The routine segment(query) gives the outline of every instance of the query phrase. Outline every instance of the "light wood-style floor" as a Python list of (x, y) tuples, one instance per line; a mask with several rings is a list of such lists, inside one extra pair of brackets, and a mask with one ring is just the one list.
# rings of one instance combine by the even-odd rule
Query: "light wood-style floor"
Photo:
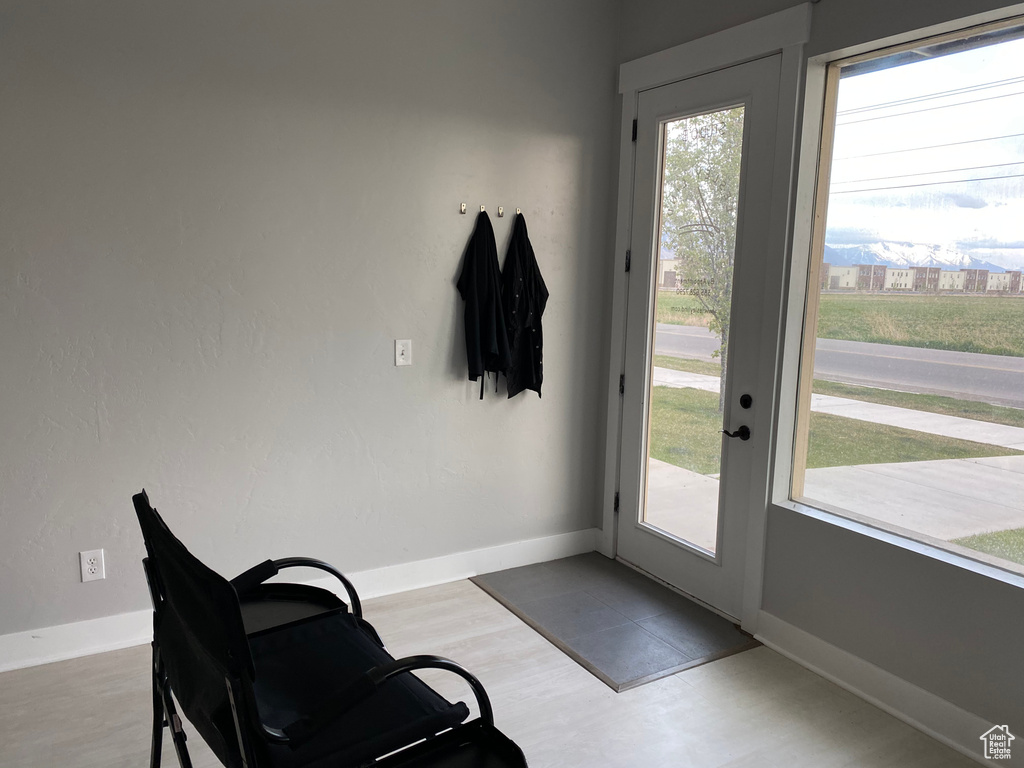
[[(368, 601), (364, 611), (395, 656), (430, 652), (459, 660), (482, 679), (494, 703), (496, 724), (523, 747), (531, 768), (784, 768), (966, 767), (975, 763), (768, 649), (758, 648), (618, 694), (574, 663), (473, 584), (463, 581)], [(140, 647), (0, 674), (0, 767), (114, 768), (147, 766), (150, 715), (149, 646)], [(188, 740), (196, 768), (215, 768), (218, 764), (197, 735)], [(460, 682), (439, 673), (428, 680), (450, 697), (471, 698)], [(165, 747), (164, 766), (177, 766), (172, 749)]]

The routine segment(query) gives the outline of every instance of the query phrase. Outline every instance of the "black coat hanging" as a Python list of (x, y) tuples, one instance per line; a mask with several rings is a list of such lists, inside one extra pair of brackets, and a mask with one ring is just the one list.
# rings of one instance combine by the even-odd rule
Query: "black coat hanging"
[(543, 378), (542, 357), (543, 342), (541, 320), (549, 294), (540, 272), (528, 234), (525, 219), (521, 213), (517, 213), (502, 273), (502, 300), (505, 323), (508, 333), (511, 361), (506, 371), (508, 397), (510, 398), (527, 389), (535, 391), (540, 397)]
[[(466, 250), (462, 270), (457, 283), (458, 290), (465, 301), (465, 328), (468, 370), (468, 378), (473, 381), (489, 372), (506, 373), (510, 363), (508, 340), (501, 302), (500, 275), (493, 229), (487, 214), (482, 210), (478, 215), (475, 228)], [(484, 382), (481, 378), (480, 398), (483, 398)]]

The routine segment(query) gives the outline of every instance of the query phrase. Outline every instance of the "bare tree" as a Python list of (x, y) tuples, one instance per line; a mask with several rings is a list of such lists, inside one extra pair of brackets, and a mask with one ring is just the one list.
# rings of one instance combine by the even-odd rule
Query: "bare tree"
[(714, 353), (720, 360), (722, 385), (720, 389), (719, 412), (724, 408), (726, 371), (737, 223), (738, 200), (742, 149), (744, 108), (740, 106), (676, 121), (668, 125), (666, 133), (665, 162), (662, 202), (661, 243), (675, 254), (677, 275), (681, 278), (682, 291), (694, 297), (700, 308), (710, 317), (709, 328), (719, 336), (720, 348)]

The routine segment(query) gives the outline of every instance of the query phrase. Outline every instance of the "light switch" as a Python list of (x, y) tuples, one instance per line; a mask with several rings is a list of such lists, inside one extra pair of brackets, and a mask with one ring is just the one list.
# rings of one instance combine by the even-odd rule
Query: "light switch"
[(395, 344), (395, 366), (403, 366), (412, 365), (412, 343), (410, 339), (396, 339)]

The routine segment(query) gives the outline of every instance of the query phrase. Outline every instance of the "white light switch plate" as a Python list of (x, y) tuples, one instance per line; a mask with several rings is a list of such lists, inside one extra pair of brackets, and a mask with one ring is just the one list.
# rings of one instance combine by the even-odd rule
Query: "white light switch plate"
[(412, 342), (408, 339), (395, 339), (395, 366), (403, 366), (412, 365)]

